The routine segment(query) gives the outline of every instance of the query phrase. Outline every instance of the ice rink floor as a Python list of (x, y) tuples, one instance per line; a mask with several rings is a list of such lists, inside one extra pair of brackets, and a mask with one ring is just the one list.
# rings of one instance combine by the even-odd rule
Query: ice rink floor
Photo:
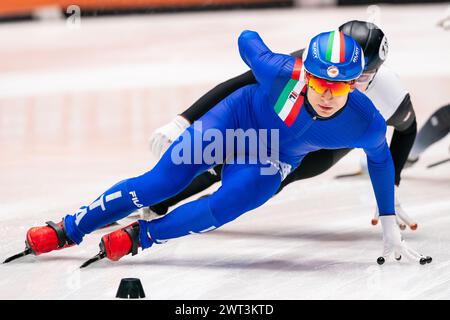
[[(242, 29), (255, 29), (275, 52), (290, 52), (304, 46), (308, 38), (319, 32), (331, 29), (350, 19), (375, 19), (385, 31), (390, 42), (389, 64), (400, 76), (411, 93), (420, 127), (432, 112), (450, 100), (450, 32), (437, 28), (436, 23), (449, 8), (445, 5), (391, 6), (347, 8), (260, 10), (88, 19), (82, 19), (80, 28), (67, 27), (63, 22), (36, 22), (0, 25), (0, 143), (0, 260), (23, 250), (25, 234), (29, 227), (54, 221), (88, 203), (117, 181), (149, 170), (155, 162), (148, 149), (147, 139), (152, 131), (186, 108), (208, 89), (219, 82), (246, 70), (237, 50), (237, 37)], [(376, 205), (368, 177), (335, 180), (336, 175), (358, 170), (361, 152), (354, 151), (322, 176), (292, 184), (263, 206), (212, 232), (173, 240), (117, 262), (102, 261), (80, 271), (80, 265), (98, 252), (99, 238), (118, 226), (100, 230), (87, 237), (81, 246), (37, 257), (31, 256), (0, 266), (0, 299), (114, 299), (121, 278), (140, 277), (148, 299), (450, 299), (450, 162), (427, 170), (427, 165), (449, 157), (450, 136), (429, 148), (415, 166), (404, 170), (402, 184), (398, 195), (403, 207), (419, 224), (417, 231), (405, 230), (402, 235), (412, 247), (435, 260), (426, 266), (406, 261), (388, 263), (378, 267), (376, 259), (382, 251), (381, 227), (369, 224)]]

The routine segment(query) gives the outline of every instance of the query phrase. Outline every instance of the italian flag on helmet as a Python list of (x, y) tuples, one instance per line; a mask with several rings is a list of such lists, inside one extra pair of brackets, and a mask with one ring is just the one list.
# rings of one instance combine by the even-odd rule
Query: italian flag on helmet
[(349, 81), (358, 78), (364, 70), (364, 55), (361, 47), (353, 38), (337, 30), (326, 32), (317, 35), (311, 39), (307, 48), (305, 49), (303, 57), (304, 68), (310, 73), (320, 78), (326, 79), (330, 81)]

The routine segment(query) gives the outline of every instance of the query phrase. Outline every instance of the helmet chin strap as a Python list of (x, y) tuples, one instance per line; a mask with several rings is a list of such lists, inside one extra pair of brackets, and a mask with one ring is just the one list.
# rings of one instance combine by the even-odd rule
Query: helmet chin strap
[(369, 82), (366, 88), (366, 90), (368, 90), (373, 82), (373, 81), (375, 78), (378, 72), (379, 67), (378, 69), (377, 67), (377, 69), (375, 69), (375, 73), (371, 80)]

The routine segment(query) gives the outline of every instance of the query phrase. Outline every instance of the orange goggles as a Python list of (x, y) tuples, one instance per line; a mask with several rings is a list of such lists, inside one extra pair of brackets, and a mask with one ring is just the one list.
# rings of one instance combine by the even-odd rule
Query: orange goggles
[(355, 81), (344, 82), (340, 81), (328, 81), (328, 80), (316, 77), (310, 74), (307, 74), (308, 86), (318, 93), (323, 94), (328, 90), (330, 90), (332, 96), (342, 96), (349, 93)]

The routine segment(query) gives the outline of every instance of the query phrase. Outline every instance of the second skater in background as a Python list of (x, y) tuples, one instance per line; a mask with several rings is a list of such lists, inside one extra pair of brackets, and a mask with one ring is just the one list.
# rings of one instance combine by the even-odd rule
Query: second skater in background
[[(365, 67), (363, 73), (357, 80), (355, 86), (372, 100), (389, 126), (393, 126), (394, 130), (390, 145), (390, 150), (393, 160), (395, 171), (395, 185), (399, 188), (401, 180), (401, 174), (417, 133), (417, 127), (414, 109), (408, 92), (404, 87), (395, 73), (384, 64), (388, 54), (388, 41), (383, 31), (374, 24), (365, 21), (351, 20), (340, 26), (339, 30), (355, 39), (363, 49), (365, 60)], [(183, 131), (221, 101), (238, 89), (258, 81), (251, 70), (220, 84), (208, 92), (198, 100), (189, 108), (175, 118), (171, 122), (156, 130), (150, 139), (151, 152), (159, 159), (164, 151), (176, 140)], [(283, 180), (277, 193), (292, 182), (317, 176), (329, 169), (353, 149), (347, 148), (339, 149), (322, 149), (308, 153), (299, 165)], [(142, 208), (142, 216), (147, 218), (151, 217), (153, 212), (160, 216), (167, 213), (170, 207), (175, 205), (181, 201), (206, 189), (221, 180), (222, 165), (218, 165), (195, 178), (191, 184), (180, 193), (148, 208)], [(417, 224), (401, 207), (400, 202), (396, 195), (395, 204), (398, 225), (404, 230), (407, 225), (413, 230), (417, 229)], [(301, 57), (304, 52), (304, 48), (291, 54), (295, 57)], [(371, 223), (378, 224), (378, 208)]]

